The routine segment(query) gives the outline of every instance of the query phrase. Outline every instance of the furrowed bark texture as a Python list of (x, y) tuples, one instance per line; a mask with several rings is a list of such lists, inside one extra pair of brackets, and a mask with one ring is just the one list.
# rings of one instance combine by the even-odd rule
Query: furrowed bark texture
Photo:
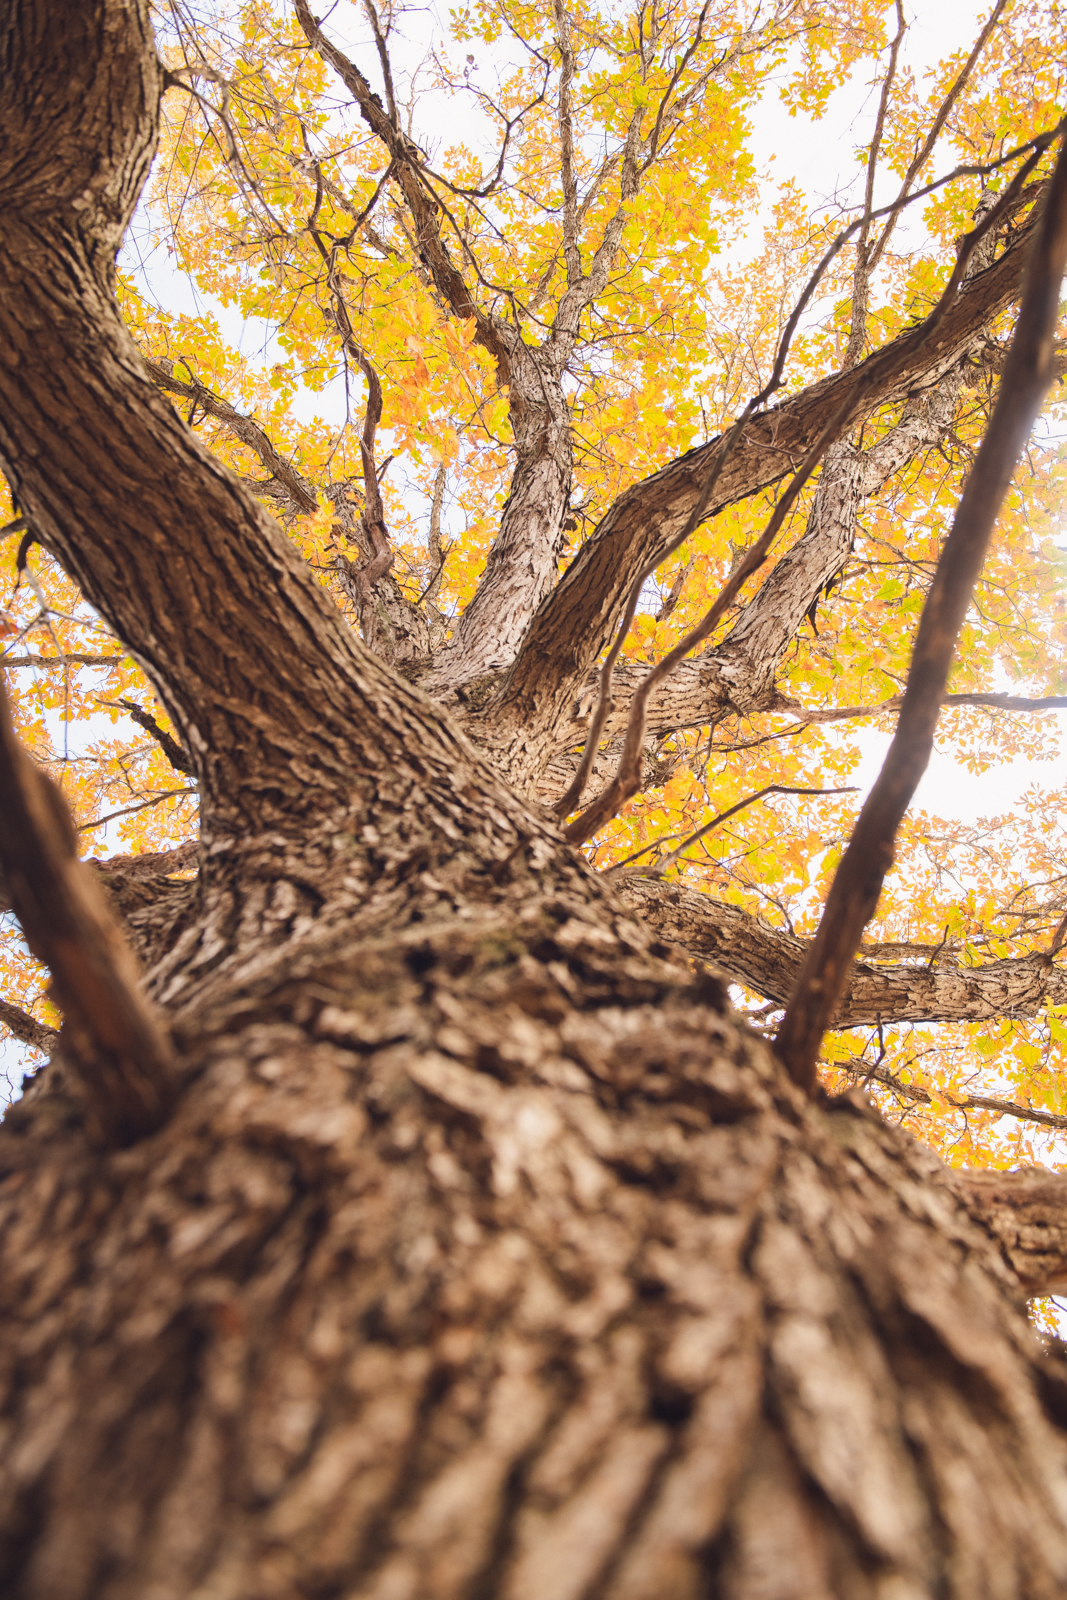
[(151, 673), (199, 778), (204, 823), (195, 881), (190, 857), (97, 869), (127, 919), (156, 929), (147, 981), (174, 1037), (180, 1097), (164, 1128), (119, 1153), (94, 1146), (62, 1070), (44, 1069), (0, 1129), (0, 1582), (10, 1600), (689, 1600), (1052, 1600), (1067, 1582), (1067, 1456), (1019, 1295), (1064, 1270), (1056, 1251), (1027, 1273), (935, 1160), (855, 1101), (809, 1104), (730, 1013), (721, 984), (643, 931), (536, 808), (512, 790), (439, 709), (362, 648), (247, 490), (203, 453), (147, 378), (105, 289), (111, 256), (152, 149), (158, 80), (142, 0), (22, 1), (0, 16), (4, 297), (0, 297), (0, 452), (32, 524)]
[(193, 1046), (202, 1073), (167, 1134), (105, 1161), (31, 1101), (4, 1143), (4, 1590), (21, 1597), (346, 1594), (563, 1596), (1054, 1595), (1065, 1574), (1063, 1446), (1039, 1410), (1029, 1332), (1012, 1304), (1015, 1281), (927, 1155), (851, 1108), (805, 1108), (782, 1084), (768, 1055), (723, 1019), (719, 997), (631, 942), (626, 925), (577, 903), (465, 938), (455, 918), (428, 936), (288, 954), (286, 980), (241, 1021), (218, 1009)]
[(401, 128), (390, 91), (388, 112), (358, 67), (328, 40), (304, 0), (296, 0), (295, 11), (310, 44), (339, 76), (367, 124), (389, 153), (418, 243), (419, 256), (444, 304), (460, 319), (473, 319), (476, 340), (493, 356), (501, 383), (506, 384), (516, 458), (509, 495), (502, 511), (501, 526), (477, 592), (458, 623), (451, 643), (439, 656), (428, 681), (436, 693), (447, 696), (473, 678), (507, 666), (514, 657), (533, 612), (555, 580), (558, 548), (572, 482), (572, 446), (569, 414), (559, 377), (574, 341), (577, 320), (567, 343), (556, 338), (551, 352), (532, 349), (510, 323), (481, 310), (453, 259), (441, 228), (441, 208), (423, 171), (420, 151)]
[(477, 676), (506, 668), (517, 654), (533, 613), (555, 583), (561, 533), (570, 498), (573, 464), (569, 413), (557, 372), (548, 360), (537, 361), (519, 340), (511, 358), (510, 415), (517, 458), (507, 499), (501, 513), (501, 525), (478, 589), (460, 620), (452, 643), (443, 651), (425, 682), (430, 691), (446, 697)]
[(952, 1175), (951, 1184), (970, 1212), (997, 1239), (1018, 1280), (1026, 1292), (1062, 1294), (1067, 1290), (1067, 1215), (1064, 1210), (1064, 1176), (1041, 1168), (1027, 1168), (1014, 1171), (961, 1171)]

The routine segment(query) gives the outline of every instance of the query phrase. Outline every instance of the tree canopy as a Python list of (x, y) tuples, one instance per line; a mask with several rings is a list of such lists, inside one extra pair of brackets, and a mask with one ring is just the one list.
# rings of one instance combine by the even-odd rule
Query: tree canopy
[[(250, 484), (372, 649), (463, 711), (476, 738), (479, 708), (496, 695), (541, 798), (555, 803), (573, 775), (622, 584), (660, 558), (640, 593), (584, 799), (611, 777), (635, 685), (700, 619), (781, 494), (785, 457), (758, 450), (678, 549), (669, 549), (704, 451), (769, 379), (788, 319), (829, 244), (871, 209), (824, 270), (790, 343), (774, 400), (784, 416), (820, 383), (890, 345), (930, 313), (961, 238), (1021, 164), (1004, 157), (1056, 123), (1064, 91), (1058, 18), (1043, 6), (1001, 5), (941, 63), (914, 70), (906, 14), (864, 4), (656, 5), (611, 11), (485, 3), (433, 17), (366, 3), (317, 23), (306, 6), (161, 7), (157, 19), (168, 79), (162, 141), (138, 234), (168, 251), (167, 289), (181, 272), (230, 317), (157, 304), (128, 251), (119, 300), (154, 380), (225, 464)], [(757, 1026), (773, 1029), (856, 813), (857, 730), (892, 728), (923, 595), (994, 393), (1014, 310), (1003, 288), (937, 351), (882, 385), (793, 506), (767, 569), (748, 581), (709, 638), (652, 697), (638, 790), (600, 821), (585, 848), (599, 871), (622, 867), (644, 913), (675, 883), (672, 934), (743, 984)], [(850, 999), (824, 1049), (832, 1083), (864, 1081), (883, 1105), (960, 1160), (1005, 1163), (1042, 1152), (1045, 1129), (1066, 1127), (1061, 1085), (1067, 987), (1053, 953), (1064, 936), (1063, 797), (1035, 783), (1009, 811), (974, 822), (910, 813)], [(55, 561), (26, 537), (4, 542), (7, 659), (19, 730), (62, 782), (91, 855), (110, 817), (109, 849), (156, 853), (196, 837), (197, 786), (143, 675)], [(1053, 396), (1017, 476), (962, 637), (937, 741), (974, 777), (1016, 754), (1044, 760), (1056, 750), (1064, 684), (1061, 403)], [(749, 148), (767, 98), (780, 95), (798, 121), (817, 118), (848, 76), (872, 87), (856, 124), (857, 177), (846, 193), (819, 205), (793, 181), (770, 188)], [(5, 1022), (36, 1048), (57, 1018), (14, 926), (4, 941)], [(536, 608), (558, 584), (561, 603), (542, 614), (572, 652), (564, 675), (538, 671), (558, 640), (525, 636)], [(985, 263), (1011, 257), (1040, 173), (984, 249)], [(262, 329), (259, 355), (234, 346), (234, 314)]]

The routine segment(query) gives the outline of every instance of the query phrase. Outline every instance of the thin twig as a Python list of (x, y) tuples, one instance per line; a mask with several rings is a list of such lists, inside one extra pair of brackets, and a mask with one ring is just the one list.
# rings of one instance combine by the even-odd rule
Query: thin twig
[(198, 790), (193, 787), (163, 792), (136, 805), (116, 811), (88, 823), (78, 826), (76, 831), (80, 833), (93, 830), (111, 821), (140, 811), (158, 804), (170, 798), (197, 794)]
[[(1052, 696), (1031, 698), (1000, 693), (969, 693), (947, 694), (942, 697), (942, 706), (972, 706), (978, 708), (996, 709), (1017, 713), (1067, 709), (1067, 696)], [(905, 695), (899, 694), (875, 705), (802, 710), (784, 704), (780, 709), (795, 718), (800, 727), (878, 716), (900, 710)]]
[[(903, 180), (898, 200), (906, 198), (915, 179), (933, 152), (934, 147), (955, 102), (966, 83), (1005, 7), (1007, 0), (998, 0), (968, 58), (949, 91), (939, 110), (923, 145), (913, 160)], [(868, 266), (872, 273), (881, 260), (900, 212), (896, 209), (891, 212), (871, 254)]]
[(1061, 285), (1067, 260), (1067, 148), (1061, 147), (1027, 268), (1021, 307), (992, 417), (961, 498), (921, 616), (897, 730), (880, 775), (863, 808), (832, 885), (818, 932), (810, 947), (775, 1046), (794, 1082), (810, 1091), (814, 1085), (820, 1042), (846, 983), (865, 926), (876, 909), (884, 878), (893, 861), (895, 834), (930, 758), (936, 724), (959, 635), (1005, 493), (1053, 376), (1054, 339)]
[[(871, 274), (868, 248), (870, 225), (866, 223), (861, 227), (857, 241), (853, 278), (853, 289), (849, 340), (844, 365), (847, 370), (858, 361), (866, 338)], [(891, 45), (889, 62), (882, 86), (873, 137), (868, 151), (863, 213), (868, 216), (873, 208), (873, 198), (878, 162), (892, 87), (895, 78), (899, 52), (907, 29), (902, 0), (896, 0), (898, 28)]]
[[(673, 852), (642, 875), (662, 874), (682, 857), (683, 852), (728, 819), (769, 794), (833, 795), (858, 792), (856, 786), (851, 786), (828, 789), (811, 787), (771, 784), (746, 797), (715, 817), (682, 841)], [(656, 847), (677, 838), (677, 834), (665, 839), (655, 840), (607, 870), (608, 874), (618, 874), (632, 862)]]

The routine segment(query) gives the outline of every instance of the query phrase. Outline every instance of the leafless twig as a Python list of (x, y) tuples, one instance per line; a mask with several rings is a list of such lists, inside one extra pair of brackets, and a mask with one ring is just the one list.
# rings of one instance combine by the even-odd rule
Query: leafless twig
[(135, 805), (110, 813), (91, 822), (79, 826), (76, 831), (80, 833), (91, 831), (109, 822), (154, 806), (170, 798), (198, 794), (196, 787), (190, 787), (162, 792)]

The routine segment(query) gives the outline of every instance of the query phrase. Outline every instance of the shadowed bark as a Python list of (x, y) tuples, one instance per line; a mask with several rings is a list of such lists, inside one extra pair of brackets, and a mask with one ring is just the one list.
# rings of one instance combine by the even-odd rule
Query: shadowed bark
[(93, 1142), (62, 1070), (45, 1069), (0, 1128), (0, 1580), (10, 1600), (292, 1600), (296, 1595), (368, 1600), (816, 1600), (1052, 1600), (1067, 1579), (1067, 1475), (1063, 1436), (1044, 1409), (1041, 1354), (1018, 1306), (1020, 1293), (1062, 1270), (1053, 1249), (1038, 1275), (929, 1155), (857, 1102), (809, 1103), (731, 1013), (722, 986), (653, 938), (443, 711), (357, 641), (274, 523), (198, 444), (154, 387), (115, 313), (107, 273), (153, 149), (159, 81), (143, 0), (21, 1), (0, 18), (4, 296), (0, 297), (0, 458), (35, 529), (149, 673), (199, 778), (203, 821), (197, 881), (163, 890), (168, 862), (99, 869), (136, 918), (173, 891), (182, 904), (145, 977), (174, 1039), (182, 1092), (166, 1125), (120, 1153)]

